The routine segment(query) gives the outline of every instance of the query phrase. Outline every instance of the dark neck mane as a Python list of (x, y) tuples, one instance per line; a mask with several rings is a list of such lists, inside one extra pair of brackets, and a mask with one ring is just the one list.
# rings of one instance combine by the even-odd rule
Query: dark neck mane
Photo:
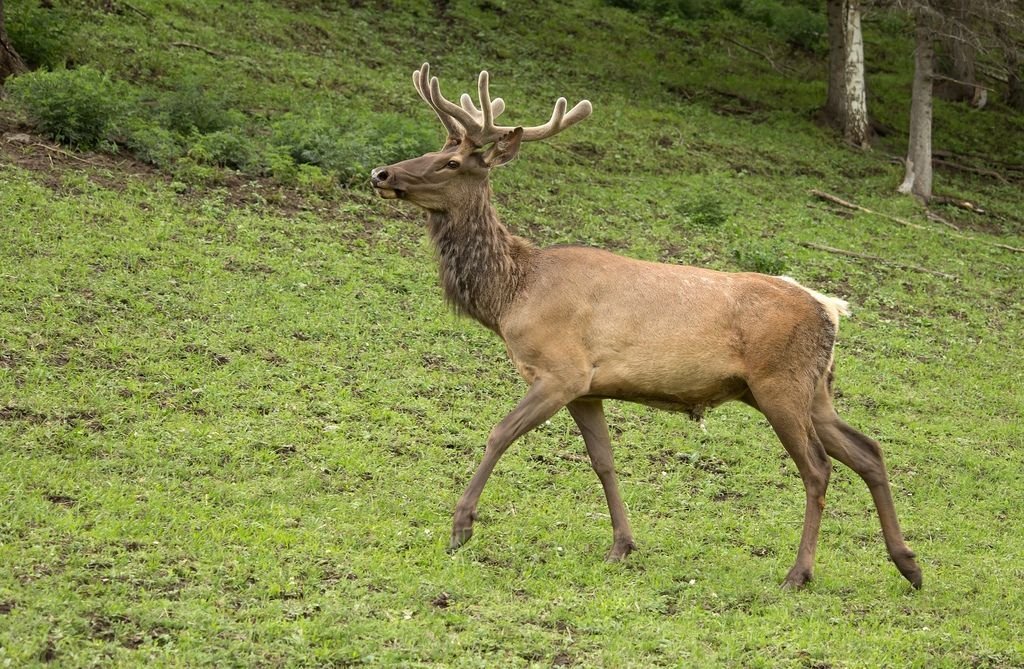
[(428, 232), (438, 255), (441, 283), (447, 300), (457, 312), (470, 316), (500, 334), (500, 321), (503, 312), (512, 301), (522, 285), (534, 247), (529, 241), (511, 234), (500, 221), (490, 201), (490, 185), (456, 210), (428, 212)]

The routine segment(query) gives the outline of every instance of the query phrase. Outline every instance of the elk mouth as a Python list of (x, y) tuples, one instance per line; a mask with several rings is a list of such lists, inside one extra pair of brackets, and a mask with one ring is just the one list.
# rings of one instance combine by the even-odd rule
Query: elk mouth
[(399, 199), (404, 198), (405, 194), (404, 190), (385, 187), (383, 186), (374, 185), (373, 187), (380, 198), (387, 199)]

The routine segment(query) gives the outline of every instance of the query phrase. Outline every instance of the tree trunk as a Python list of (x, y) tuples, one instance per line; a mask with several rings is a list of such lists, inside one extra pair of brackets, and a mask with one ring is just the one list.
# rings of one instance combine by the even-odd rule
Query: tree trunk
[(994, 32), (997, 43), (1001, 49), (1007, 73), (1006, 104), (1017, 111), (1024, 111), (1024, 56), (1024, 44), (1019, 43), (1014, 37), (1013, 31), (1003, 23), (995, 23)]
[(859, 0), (844, 0), (845, 54), (845, 122), (843, 130), (846, 141), (862, 149), (869, 149), (869, 124), (867, 111), (863, 44), (860, 15)]
[(824, 111), (826, 118), (837, 127), (843, 127), (845, 84), (845, 31), (843, 25), (843, 13), (842, 8), (845, 0), (827, 0), (827, 17), (829, 48), (827, 91), (826, 101)]
[(7, 35), (5, 25), (3, 0), (0, 0), (0, 85), (10, 76), (25, 72), (27, 69), (23, 61), (11, 44)]
[(1019, 111), (1024, 111), (1024, 63), (1021, 58), (1021, 54), (1017, 47), (1011, 44), (1007, 46), (1006, 59), (1006, 64), (1008, 72), (1007, 91), (1007, 104), (1012, 108)]
[(934, 32), (927, 16), (919, 12), (915, 18), (916, 26), (915, 35), (916, 39), (915, 64), (912, 93), (908, 150), (905, 179), (898, 189), (899, 193), (912, 194), (927, 201), (932, 195), (932, 94), (934, 67)]
[(828, 0), (829, 65), (827, 97), (824, 112), (829, 121), (842, 132), (845, 140), (855, 146), (866, 149), (869, 145), (869, 124), (867, 111), (862, 34), (861, 30), (859, 0)]

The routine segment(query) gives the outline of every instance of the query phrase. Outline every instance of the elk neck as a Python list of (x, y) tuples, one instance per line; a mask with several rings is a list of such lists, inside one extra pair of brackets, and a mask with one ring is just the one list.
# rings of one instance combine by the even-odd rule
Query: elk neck
[(473, 191), (449, 208), (428, 212), (428, 233), (437, 253), (440, 269), (440, 280), (447, 300), (458, 313), (470, 316), (500, 335), (501, 317), (524, 285), (536, 248), (530, 241), (511, 234), (501, 222), (491, 202), (491, 190), (488, 182), (484, 187)]

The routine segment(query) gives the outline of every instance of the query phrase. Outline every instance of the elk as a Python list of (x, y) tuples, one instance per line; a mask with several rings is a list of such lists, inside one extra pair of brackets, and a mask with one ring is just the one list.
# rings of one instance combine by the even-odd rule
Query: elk
[(413, 73), (414, 87), (444, 126), (448, 137), (440, 150), (371, 171), (371, 185), (379, 197), (404, 199), (426, 210), (426, 230), (436, 251), (444, 294), (455, 310), (480, 322), (504, 340), (510, 360), (529, 387), (522, 400), (490, 431), (482, 460), (455, 507), (449, 550), (454, 551), (471, 538), (479, 497), (498, 460), (515, 440), (566, 407), (580, 430), (592, 465), (602, 485), (610, 514), (613, 542), (606, 559), (617, 562), (636, 547), (617, 481), (603, 400), (623, 400), (700, 416), (705, 410), (730, 400), (742, 401), (763, 413), (799, 471), (806, 494), (804, 525), (795, 562), (782, 586), (799, 588), (812, 578), (813, 563), (833, 458), (852, 468), (867, 484), (876, 507), (889, 557), (914, 588), (921, 587), (921, 571), (902, 537), (879, 444), (841, 420), (832, 404), (833, 351), (840, 315), (848, 313), (846, 302), (805, 288), (792, 279), (753, 273), (728, 273), (693, 267), (645, 262), (593, 248), (570, 246), (540, 248), (502, 225), (491, 201), (490, 170), (514, 160), (523, 142), (547, 139), (589, 116), (593, 106), (585, 99), (566, 112), (566, 98), (558, 98), (548, 123), (533, 127), (494, 125), (506, 106), (500, 98), (490, 99), (488, 72), (479, 73), (479, 107), (464, 93), (458, 105), (445, 98), (427, 63)]

